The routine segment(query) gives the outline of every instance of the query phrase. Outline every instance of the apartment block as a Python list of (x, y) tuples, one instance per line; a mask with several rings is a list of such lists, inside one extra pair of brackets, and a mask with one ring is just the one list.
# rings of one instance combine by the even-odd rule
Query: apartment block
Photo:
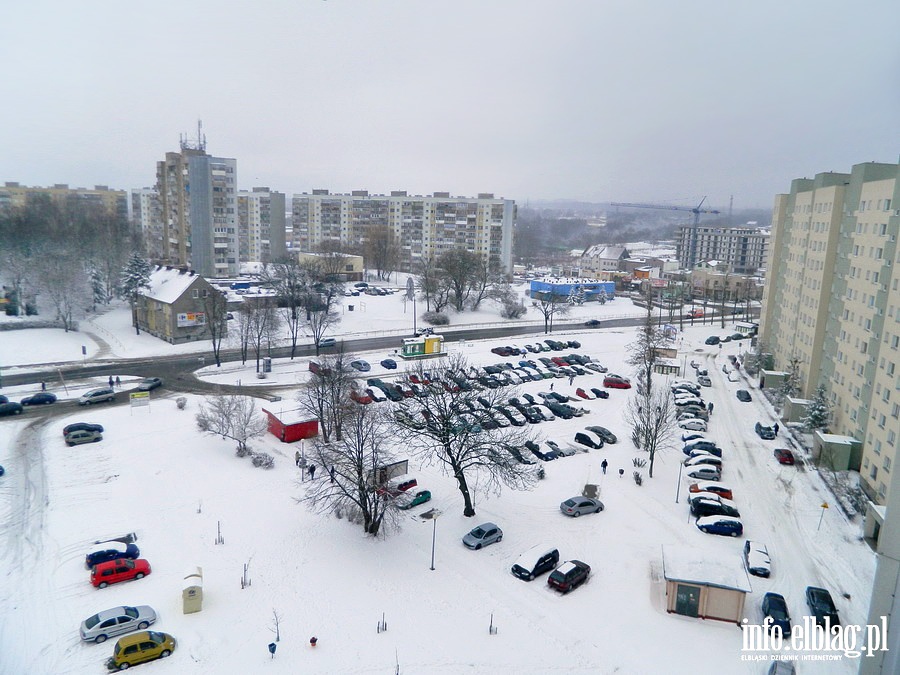
[(862, 487), (872, 500), (882, 505), (887, 498), (900, 430), (900, 313), (900, 279), (897, 241), (900, 225), (900, 164), (868, 163), (853, 166), (850, 173), (824, 173), (792, 181), (790, 193), (776, 196), (759, 337), (775, 358), (776, 368), (787, 370), (792, 362), (798, 363), (803, 397), (811, 398), (819, 384), (824, 385), (835, 407), (831, 431), (857, 439), (862, 447), (858, 466)]
[(132, 222), (142, 234), (145, 252), (153, 260), (163, 260), (165, 251), (159, 195), (154, 188), (141, 188), (131, 190), (131, 214)]
[(162, 257), (158, 262), (175, 266), (189, 266), (205, 277), (224, 277), (237, 275), (239, 271), (239, 254), (237, 208), (237, 171), (235, 159), (212, 157), (205, 152), (205, 140), (192, 143), (182, 141), (180, 152), (167, 152), (164, 160), (157, 163), (157, 190), (162, 221)]
[(738, 274), (754, 274), (765, 266), (770, 236), (769, 230), (748, 227), (696, 226), (686, 225), (678, 229), (676, 244), (676, 254), (683, 268), (693, 267), (689, 263), (690, 258), (694, 261), (715, 260), (725, 262), (731, 271)]
[(269, 262), (283, 258), (286, 254), (285, 237), (285, 195), (265, 187), (255, 187), (250, 191), (239, 191), (237, 196), (238, 216), (238, 245), (240, 262)]
[(327, 241), (339, 242), (351, 248), (362, 249), (369, 231), (375, 228), (388, 228), (401, 248), (400, 271), (413, 271), (419, 261), (438, 256), (447, 250), (461, 248), (484, 256), (507, 271), (512, 271), (512, 244), (515, 204), (513, 200), (499, 199), (488, 193), (479, 194), (476, 198), (452, 196), (444, 191), (428, 196), (410, 196), (404, 191), (395, 191), (388, 195), (371, 195), (365, 190), (354, 191), (349, 194), (330, 194), (328, 190), (313, 190), (311, 194), (295, 194), (292, 199), (293, 249), (311, 252)]
[(128, 199), (127, 192), (123, 190), (115, 190), (103, 185), (98, 185), (91, 189), (78, 187), (72, 189), (66, 184), (58, 184), (48, 187), (31, 187), (21, 185), (17, 182), (5, 182), (0, 189), (0, 207), (22, 207), (31, 199), (38, 195), (44, 195), (61, 205), (94, 204), (107, 211), (111, 212), (124, 219), (128, 217)]

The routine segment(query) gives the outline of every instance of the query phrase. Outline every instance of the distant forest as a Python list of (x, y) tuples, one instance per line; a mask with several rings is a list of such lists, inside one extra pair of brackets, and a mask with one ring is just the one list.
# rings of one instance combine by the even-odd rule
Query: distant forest
[[(596, 204), (580, 204), (575, 207), (548, 207), (518, 206), (514, 242), (514, 257), (519, 264), (540, 264), (557, 257), (573, 249), (583, 249), (596, 244), (608, 244), (613, 245), (639, 241), (656, 242), (673, 240), (678, 227), (693, 222), (693, 215), (688, 212), (673, 212), (650, 210), (622, 209)], [(701, 225), (742, 225), (752, 221), (760, 227), (769, 227), (772, 212), (760, 209), (734, 211), (730, 221), (727, 215), (713, 216), (701, 216)], [(605, 228), (587, 224), (605, 214), (607, 219)]]

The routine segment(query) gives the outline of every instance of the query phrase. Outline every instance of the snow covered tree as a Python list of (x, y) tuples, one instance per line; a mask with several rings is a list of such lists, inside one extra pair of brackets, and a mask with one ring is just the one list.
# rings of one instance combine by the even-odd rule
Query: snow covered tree
[(645, 389), (639, 385), (635, 396), (629, 399), (626, 405), (624, 418), (632, 430), (632, 437), (637, 447), (649, 453), (649, 477), (652, 479), (656, 453), (670, 444), (677, 427), (673, 425), (674, 411), (674, 403), (672, 397), (658, 385), (656, 390)]
[(832, 404), (827, 395), (827, 391), (825, 385), (819, 385), (816, 390), (813, 399), (808, 407), (805, 415), (801, 420), (804, 428), (811, 432), (817, 430), (827, 430), (830, 424), (832, 412)]
[(140, 334), (137, 318), (137, 302), (143, 290), (149, 288), (149, 280), (151, 267), (148, 261), (136, 250), (130, 257), (122, 273), (121, 280), (121, 289), (123, 296), (128, 299), (132, 310), (133, 324), (138, 335)]
[(89, 269), (89, 274), (92, 297), (92, 303), (94, 307), (99, 304), (108, 304), (110, 299), (107, 293), (103, 272), (91, 261)]
[(579, 285), (573, 285), (567, 297), (567, 304), (575, 306), (581, 306), (585, 301), (585, 295), (584, 288)]
[(567, 315), (571, 309), (571, 305), (566, 302), (556, 302), (552, 292), (545, 291), (536, 293), (537, 297), (532, 302), (532, 307), (538, 311), (542, 316), (544, 320), (544, 330), (545, 334), (552, 333), (554, 317), (558, 315), (561, 317)]
[(655, 323), (653, 315), (653, 308), (648, 294), (647, 303), (647, 313), (642, 325), (638, 328), (636, 339), (627, 346), (628, 356), (625, 362), (634, 367), (639, 387), (644, 387), (647, 391), (651, 390), (652, 373), (655, 365), (659, 359), (660, 348), (668, 346), (668, 341), (663, 330)]
[(234, 395), (208, 397), (208, 405), (201, 404), (200, 411), (196, 417), (197, 426), (202, 432), (212, 435), (217, 435), (237, 441), (238, 445), (237, 450), (239, 454), (246, 452), (249, 439), (260, 435), (267, 430), (267, 419), (257, 413), (255, 401), (249, 397)]
[(607, 293), (602, 288), (598, 294), (598, 301), (601, 305), (605, 305), (608, 299)]

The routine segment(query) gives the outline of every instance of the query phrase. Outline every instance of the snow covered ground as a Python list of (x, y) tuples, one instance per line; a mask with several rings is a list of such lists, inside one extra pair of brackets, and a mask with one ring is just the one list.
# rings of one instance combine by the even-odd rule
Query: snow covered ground
[[(621, 413), (631, 391), (611, 390), (610, 399), (585, 402), (589, 416), (538, 424), (541, 436), (565, 442), (588, 423), (606, 426), (619, 436), (620, 443), (545, 464), (546, 478), (532, 491), (477, 496), (477, 517), (465, 519), (454, 481), (431, 466), (410, 467), (420, 485), (433, 491), (433, 502), (410, 511), (401, 531), (373, 540), (345, 520), (311, 513), (294, 501), (305, 491), (293, 461), (295, 447), (266, 436), (253, 444), (276, 457), (275, 468), (266, 472), (235, 456), (233, 442), (200, 435), (193, 420), (201, 400), (190, 396), (186, 410), (177, 410), (172, 390), (153, 395), (150, 408), (99, 407), (48, 420), (33, 413), (0, 420), (0, 546), (0, 673), (98, 673), (114, 645), (81, 643), (77, 632), (80, 621), (97, 611), (120, 604), (150, 604), (161, 617), (154, 627), (177, 637), (178, 647), (171, 658), (142, 666), (140, 672), (181, 673), (583, 673), (763, 673), (769, 664), (741, 659), (742, 631), (735, 625), (667, 614), (660, 552), (666, 544), (692, 547), (698, 556), (738, 558), (745, 538), (764, 541), (773, 559), (772, 579), (751, 578), (745, 617), (757, 624), (763, 593), (783, 593), (796, 623), (807, 613), (803, 593), (807, 584), (830, 588), (845, 624), (865, 624), (875, 558), (861, 539), (859, 523), (847, 522), (836, 508), (821, 510), (831, 497), (814, 471), (778, 465), (771, 454), (776, 442), (761, 441), (752, 430), (756, 420), (774, 422), (773, 411), (751, 381), (728, 382), (720, 366), (739, 346), (706, 347), (704, 337), (722, 330), (698, 326), (687, 330), (680, 341), (680, 361), (696, 360), (709, 369), (713, 385), (702, 393), (716, 405), (709, 431), (725, 449), (723, 480), (734, 488), (746, 535), (735, 540), (698, 532), (684, 500), (689, 481), (679, 481), (680, 447), (659, 454), (654, 477), (637, 486), (630, 478), (635, 451)], [(146, 579), (93, 589), (82, 557), (93, 541), (132, 532), (154, 571)], [(508, 573), (521, 551), (543, 541), (558, 547), (563, 559), (577, 558), (593, 566), (589, 582), (565, 597), (547, 588), (545, 576), (527, 584)], [(115, 310), (92, 322), (99, 339), (87, 359), (174, 353), (178, 350), (149, 336), (134, 336), (126, 310)], [(4, 366), (81, 359), (63, 333), (43, 330), (0, 333)], [(366, 308), (346, 314), (337, 332), (408, 330), (411, 321), (396, 296), (365, 298)], [(630, 375), (623, 359), (633, 329), (581, 330), (562, 333), (583, 343), (580, 350), (614, 371)], [(559, 502), (580, 492), (585, 483), (600, 483), (604, 512), (575, 519), (560, 514)], [(69, 448), (62, 442), (61, 427), (79, 419), (106, 426), (103, 442)], [(204, 570), (204, 611), (186, 615), (181, 612), (182, 579), (198, 565)], [(503, 527), (504, 541), (477, 552), (464, 548), (459, 540), (470, 528), (487, 520)], [(480, 365), (504, 360), (488, 352), (504, 340), (449, 343)], [(306, 377), (305, 360), (275, 362), (271, 382), (293, 386)], [(853, 658), (798, 664), (798, 672), (851, 673), (859, 663)], [(208, 377), (252, 383), (254, 368), (229, 367)], [(600, 385), (600, 375), (555, 381), (557, 391)], [(626, 299), (584, 313), (626, 313)], [(266, 646), (275, 639), (273, 612), (280, 616), (280, 640), (273, 660)], [(431, 506), (443, 512), (434, 525), (415, 516)], [(739, 403), (733, 393), (740, 387), (752, 391), (752, 403)], [(535, 393), (547, 386), (532, 381), (519, 390)], [(388, 353), (359, 354), (374, 365)], [(240, 581), (246, 564), (251, 585), (242, 589)], [(604, 457), (611, 463), (608, 476), (599, 471)], [(436, 570), (429, 570), (434, 536)], [(376, 631), (383, 616), (389, 630)], [(224, 545), (214, 543), (220, 527)]]

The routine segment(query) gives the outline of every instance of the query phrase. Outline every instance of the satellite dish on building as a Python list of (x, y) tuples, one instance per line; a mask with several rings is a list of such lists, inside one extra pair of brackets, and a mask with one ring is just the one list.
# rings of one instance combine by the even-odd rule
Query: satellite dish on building
[(406, 289), (407, 300), (411, 301), (415, 299), (415, 286), (413, 278), (411, 276), (407, 278)]

